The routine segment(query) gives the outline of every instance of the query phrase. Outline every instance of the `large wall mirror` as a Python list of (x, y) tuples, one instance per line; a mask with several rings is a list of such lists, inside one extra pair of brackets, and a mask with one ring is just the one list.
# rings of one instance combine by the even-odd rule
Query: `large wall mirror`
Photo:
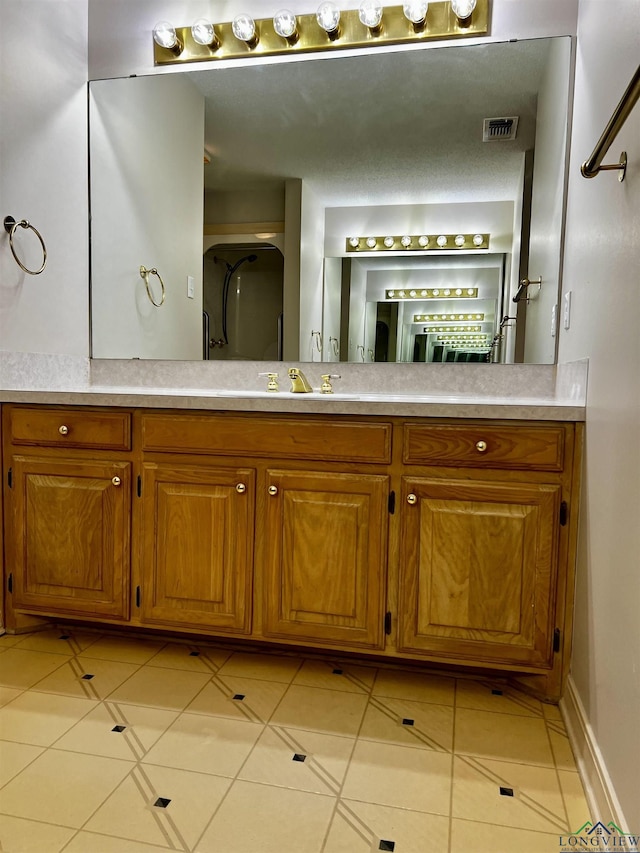
[[(559, 295), (572, 41), (568, 38), (417, 48), (220, 67), (90, 83), (91, 258), (92, 352), (93, 358), (225, 359), (377, 362), (382, 361), (554, 361), (556, 349), (552, 325)], [(486, 247), (419, 246), (419, 236), (490, 234)], [(349, 248), (349, 237), (412, 236), (411, 247), (401, 245)], [(521, 300), (514, 302), (522, 278), (541, 283), (520, 288)]]

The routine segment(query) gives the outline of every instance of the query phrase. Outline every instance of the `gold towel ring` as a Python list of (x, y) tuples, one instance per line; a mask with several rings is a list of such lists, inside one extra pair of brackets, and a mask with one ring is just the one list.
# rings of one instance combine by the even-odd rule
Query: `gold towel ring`
[[(156, 268), (146, 269), (143, 264), (140, 268), (140, 276), (144, 279), (148, 297), (152, 304), (156, 307), (162, 306), (165, 300), (165, 286), (161, 277)], [(151, 274), (157, 276), (160, 282), (162, 291), (162, 296), (160, 302), (156, 302), (153, 297), (149, 284), (149, 275)]]
[[(12, 254), (17, 263), (24, 272), (31, 275), (37, 275), (43, 272), (45, 268), (47, 259), (47, 250), (43, 239), (39, 231), (27, 220), (16, 221), (12, 216), (6, 216), (4, 220), (4, 226), (5, 230), (9, 235), (9, 241)], [(17, 256), (13, 243), (13, 238), (16, 230), (19, 226), (25, 229), (31, 229), (39, 239), (43, 253), (43, 261), (41, 267), (37, 270), (31, 270), (26, 267)]]

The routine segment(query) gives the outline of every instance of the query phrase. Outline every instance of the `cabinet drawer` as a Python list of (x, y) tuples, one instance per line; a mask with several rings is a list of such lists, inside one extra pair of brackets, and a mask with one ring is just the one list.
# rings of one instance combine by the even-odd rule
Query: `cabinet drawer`
[(560, 426), (510, 426), (498, 427), (491, 425), (444, 425), (436, 426), (404, 424), (403, 460), (407, 464), (554, 471), (563, 471), (565, 430)]
[(123, 450), (129, 450), (131, 446), (131, 431), (130, 414), (125, 412), (99, 411), (88, 411), (81, 409), (68, 409), (28, 408), (10, 408), (9, 417), (10, 440), (16, 445), (60, 446), (79, 448), (99, 448)]
[(391, 444), (391, 425), (387, 423), (374, 424), (323, 420), (296, 420), (218, 415), (206, 416), (178, 416), (149, 414), (142, 418), (142, 442), (144, 451), (196, 453), (239, 456), (271, 457), (385, 463), (390, 462)]

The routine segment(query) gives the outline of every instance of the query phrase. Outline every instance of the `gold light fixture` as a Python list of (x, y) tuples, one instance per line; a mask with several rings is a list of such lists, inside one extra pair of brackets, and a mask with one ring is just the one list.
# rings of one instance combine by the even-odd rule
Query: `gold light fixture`
[[(477, 298), (478, 294), (478, 287), (470, 287), (468, 288), (456, 288), (455, 290), (446, 288), (395, 288), (385, 290), (385, 299), (397, 301), (410, 300), (437, 299), (450, 298)], [(448, 290), (448, 295), (444, 296), (444, 290)]]
[(449, 335), (438, 335), (436, 339), (439, 342), (449, 342), (454, 343), (465, 342), (463, 343), (477, 342), (481, 343), (488, 342), (489, 336), (488, 334), (477, 334), (473, 335), (459, 334), (453, 334)]
[(390, 236), (353, 236), (346, 239), (346, 251), (350, 253), (354, 252), (389, 251), (464, 251), (489, 250), (490, 234), (485, 233), (465, 234), (431, 234)]
[[(317, 13), (297, 16), (285, 10), (276, 13), (273, 19), (254, 20), (254, 34), (245, 20), (237, 36), (231, 23), (203, 23), (201, 19), (190, 26), (175, 27), (166, 21), (157, 24), (153, 32), (155, 65), (177, 64), (255, 56), (400, 44), (437, 39), (454, 39), (488, 34), (490, 26), (490, 0), (479, 0), (468, 19), (462, 19), (455, 13), (449, 0), (425, 3), (415, 0), (402, 6), (384, 7), (374, 0), (366, 0), (359, 9), (341, 10), (324, 1)], [(206, 41), (210, 28), (214, 31), (214, 39)], [(404, 8), (410, 9), (411, 16), (422, 20), (410, 20)], [(237, 16), (251, 20), (249, 15)]]
[(485, 313), (440, 313), (438, 314), (418, 314), (414, 315), (414, 322), (441, 322), (464, 321), (484, 321), (485, 317)]
[(467, 325), (469, 326), (459, 325), (445, 326), (441, 325), (433, 326), (424, 326), (422, 330), (425, 333), (436, 333), (440, 332), (453, 333), (474, 333), (482, 332), (482, 325)]

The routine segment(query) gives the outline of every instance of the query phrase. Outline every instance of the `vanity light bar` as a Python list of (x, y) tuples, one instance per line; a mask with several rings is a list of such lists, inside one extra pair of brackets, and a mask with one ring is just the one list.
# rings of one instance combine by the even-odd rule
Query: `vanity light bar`
[(450, 333), (465, 332), (469, 333), (478, 332), (482, 332), (482, 325), (470, 325), (466, 326), (462, 325), (454, 325), (452, 326), (424, 326), (422, 332), (427, 333), (446, 332)]
[(468, 313), (466, 314), (446, 313), (440, 314), (418, 314), (414, 315), (414, 322), (440, 322), (463, 321), (484, 321), (485, 317), (485, 313)]
[[(414, 23), (407, 18), (402, 6), (384, 7), (379, 25), (371, 27), (371, 22), (362, 20), (358, 9), (338, 12), (338, 23), (335, 29), (329, 31), (323, 28), (326, 15), (318, 13), (294, 16), (294, 21), (282, 21), (282, 12), (276, 14), (276, 19), (251, 19), (249, 15), (236, 16), (243, 19), (241, 25), (230, 23), (210, 23), (201, 19), (192, 26), (175, 28), (168, 22), (160, 22), (154, 29), (154, 65), (179, 64), (254, 56), (261, 56), (418, 42), (435, 39), (452, 39), (482, 35), (490, 31), (490, 0), (478, 0), (469, 17), (461, 19), (455, 13), (449, 0), (429, 2), (426, 16), (422, 22)], [(203, 43), (208, 37), (211, 32), (212, 43)], [(256, 31), (247, 24), (251, 21)]]
[(451, 335), (438, 335), (436, 338), (438, 342), (445, 342), (456, 343), (463, 342), (467, 343), (471, 342), (478, 343), (488, 343), (489, 335), (485, 334), (470, 335), (456, 334)]
[(483, 233), (467, 234), (428, 234), (417, 235), (350, 237), (346, 239), (346, 252), (399, 251), (454, 251), (489, 250), (490, 234)]
[(410, 300), (454, 298), (477, 298), (478, 294), (478, 288), (471, 287), (467, 288), (444, 288), (408, 289), (389, 289), (385, 290), (385, 299), (396, 300)]

